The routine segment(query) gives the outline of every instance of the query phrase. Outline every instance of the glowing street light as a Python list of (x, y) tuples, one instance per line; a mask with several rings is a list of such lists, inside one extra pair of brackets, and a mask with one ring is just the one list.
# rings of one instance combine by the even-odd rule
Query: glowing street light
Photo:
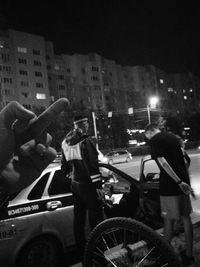
[(151, 122), (150, 109), (152, 108), (156, 108), (157, 103), (158, 105), (159, 99), (157, 96), (154, 96), (149, 98), (149, 104), (148, 102), (147, 107), (148, 119), (149, 125)]
[(156, 108), (157, 103), (158, 105), (159, 99), (159, 98), (155, 96), (153, 98), (152, 96), (149, 100), (150, 109), (151, 108)]

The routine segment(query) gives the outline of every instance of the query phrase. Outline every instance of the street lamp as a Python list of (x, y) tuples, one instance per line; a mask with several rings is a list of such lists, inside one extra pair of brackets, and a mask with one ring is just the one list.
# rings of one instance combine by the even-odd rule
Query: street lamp
[(156, 108), (157, 103), (159, 102), (159, 98), (156, 96), (151, 97), (149, 99), (149, 104), (148, 102), (147, 107), (148, 121), (150, 125), (151, 122), (150, 109), (152, 108)]

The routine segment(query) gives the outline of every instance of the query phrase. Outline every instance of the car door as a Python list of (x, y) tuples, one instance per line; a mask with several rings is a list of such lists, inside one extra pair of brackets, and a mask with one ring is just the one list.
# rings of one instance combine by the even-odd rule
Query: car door
[(48, 184), (45, 189), (45, 196), (46, 204), (48, 212), (46, 215), (48, 219), (51, 224), (59, 233), (62, 238), (65, 248), (72, 246), (75, 244), (74, 236), (73, 231), (73, 197), (71, 191), (70, 179), (63, 176), (60, 169), (57, 169), (52, 175)]
[(160, 204), (159, 187), (159, 183), (160, 171), (158, 166), (156, 162), (150, 156), (146, 156), (141, 159), (140, 177), (139, 179), (140, 183), (140, 205), (147, 216), (151, 217), (159, 222), (163, 222), (162, 221), (160, 210)]
[[(139, 182), (122, 171), (118, 169), (111, 165), (101, 163), (100, 166), (100, 170), (102, 178), (103, 185), (103, 189), (106, 195), (106, 204), (111, 204), (109, 210), (109, 205), (105, 206), (105, 210), (106, 216), (110, 217), (117, 216), (125, 216), (124, 209), (130, 209), (132, 210), (127, 210), (127, 214), (133, 214), (133, 209), (137, 209), (136, 208), (139, 204)], [(131, 200), (131, 204), (130, 202), (128, 203), (123, 200), (128, 200), (127, 199)], [(123, 210), (122, 208), (123, 205)]]
[(122, 163), (120, 162), (126, 162), (127, 158), (127, 152), (123, 150), (119, 151), (118, 152), (118, 162)]
[(117, 158), (116, 156), (117, 163), (119, 163), (123, 162), (123, 156), (124, 158), (123, 153), (122, 151), (117, 151)]
[(6, 263), (6, 267), (11, 266), (15, 263), (16, 258), (24, 245), (31, 240), (43, 233), (43, 227), (41, 227), (45, 224), (44, 211), (45, 213), (44, 204), (41, 199), (45, 186), (49, 178), (49, 172), (44, 175), (38, 180), (32, 190), (33, 194), (30, 195), (30, 199), (27, 200), (26, 189), (10, 197), (9, 205), (5, 209), (0, 219), (0, 262)]
[(121, 158), (120, 151), (115, 151), (113, 156), (114, 160), (113, 161), (114, 163), (118, 163), (121, 162)]

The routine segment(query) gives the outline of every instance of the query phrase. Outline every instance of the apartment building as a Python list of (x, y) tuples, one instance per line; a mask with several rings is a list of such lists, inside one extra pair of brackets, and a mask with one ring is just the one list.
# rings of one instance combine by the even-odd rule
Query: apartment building
[(13, 100), (17, 100), (27, 108), (32, 110), (39, 109), (44, 110), (51, 102), (49, 91), (47, 70), (46, 61), (46, 54), (45, 41), (43, 37), (9, 29), (8, 31), (0, 32), (0, 40), (1, 46), (0, 51), (1, 55), (0, 62), (1, 86), (1, 95), (3, 106), (4, 106), (9, 102)]
[[(57, 88), (56, 98), (61, 97), (61, 87), (63, 90), (62, 96), (65, 96), (69, 98), (71, 102), (81, 103), (89, 109), (98, 111), (99, 112), (103, 112), (114, 111), (119, 113), (122, 112), (127, 112), (128, 107), (133, 106), (136, 98), (133, 75), (132, 76), (133, 69), (130, 67), (123, 67), (111, 60), (106, 59), (97, 54), (93, 53), (86, 55), (79, 55), (81, 54), (55, 56), (54, 76), (52, 73), (52, 76), (56, 77), (56, 83), (53, 87)], [(53, 77), (51, 79), (50, 88), (53, 83)], [(59, 81), (62, 75), (62, 82)], [(139, 93), (138, 89), (137, 95)]]
[(95, 53), (91, 53), (86, 55), (75, 54), (71, 55), (55, 55), (53, 42), (46, 41), (43, 37), (10, 29), (6, 31), (0, 31), (0, 101), (3, 107), (12, 100), (16, 100), (26, 107), (32, 110), (43, 110), (51, 103), (61, 97), (67, 97), (74, 106), (80, 105), (89, 110), (93, 110), (99, 113), (105, 113), (111, 111), (118, 113), (127, 114), (129, 108), (138, 109), (146, 107), (151, 96), (159, 96), (159, 105), (162, 110), (173, 110), (178, 113), (182, 113), (185, 110), (198, 110), (200, 106), (200, 79), (191, 73), (177, 74), (170, 74), (152, 65), (144, 66), (121, 66), (114, 61), (105, 58)]

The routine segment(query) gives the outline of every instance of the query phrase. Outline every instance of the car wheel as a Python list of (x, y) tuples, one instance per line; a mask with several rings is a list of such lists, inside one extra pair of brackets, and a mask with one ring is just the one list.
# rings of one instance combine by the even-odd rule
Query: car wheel
[(17, 263), (17, 267), (54, 267), (58, 266), (60, 253), (60, 247), (57, 242), (56, 243), (54, 239), (47, 237), (41, 237), (34, 240), (28, 244), (21, 250)]
[(108, 162), (108, 164), (112, 165), (113, 164), (113, 160), (111, 158)]

